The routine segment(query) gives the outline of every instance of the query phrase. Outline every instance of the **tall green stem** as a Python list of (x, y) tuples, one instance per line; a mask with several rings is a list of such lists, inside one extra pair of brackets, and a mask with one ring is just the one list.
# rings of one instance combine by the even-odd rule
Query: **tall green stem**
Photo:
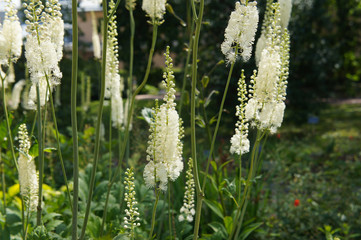
[(103, 42), (102, 61), (101, 84), (101, 90), (99, 102), (97, 121), (95, 147), (93, 167), (90, 182), (88, 197), (84, 221), (82, 228), (80, 239), (84, 239), (85, 235), (86, 228), (89, 216), (91, 204), (92, 197), (95, 181), (95, 176), (98, 162), (99, 158), (100, 142), (100, 127), (102, 122), (102, 118), (104, 102), (105, 90), (106, 56), (107, 52), (108, 26), (108, 22), (109, 20), (107, 10), (107, 1), (103, 0), (103, 14), (104, 18), (103, 23)]
[(46, 76), (45, 74), (47, 83), (49, 94), (50, 92), (50, 99), (52, 115), (53, 120), (55, 128), (55, 133), (57, 144), (57, 150), (58, 156), (60, 160), (63, 176), (67, 191), (69, 203), (70, 203), (71, 210), (73, 213), (73, 209), (71, 197), (66, 174), (64, 163), (61, 150), (60, 143), (59, 133), (58, 129), (57, 120), (55, 112), (55, 109), (53, 101), (53, 95), (51, 94), (51, 90), (47, 74)]
[(150, 231), (149, 238), (147, 239), (152, 240), (153, 238), (153, 233), (155, 225), (155, 218), (157, 206), (159, 200), (160, 190), (156, 189), (155, 192), (156, 190), (156, 201), (155, 201), (152, 213), (151, 229)]
[(252, 150), (251, 157), (250, 168), (246, 182), (246, 185), (243, 194), (241, 202), (239, 202), (238, 207), (234, 221), (234, 222), (238, 224), (234, 224), (230, 235), (229, 236), (229, 240), (231, 240), (234, 235), (238, 234), (241, 227), (242, 223), (239, 222), (240, 218), (241, 211), (242, 211), (243, 215), (248, 201), (248, 198), (251, 186), (251, 180), (253, 176), (255, 165), (254, 167), (256, 160), (256, 155), (258, 150), (259, 144), (261, 140), (263, 135), (261, 137), (261, 132), (257, 130), (256, 140)]
[(78, 141), (77, 118), (77, 114), (76, 110), (77, 104), (77, 89), (78, 67), (78, 31), (77, 0), (72, 0), (72, 40), (72, 65), (71, 88), (71, 120), (72, 124), (73, 146), (73, 200), (72, 231), (72, 240), (78, 240), (78, 205), (79, 183), (79, 158)]
[(1, 178), (2, 184), (3, 200), (3, 209), (2, 211), (4, 216), (6, 216), (6, 186), (5, 175), (4, 166), (4, 162), (2, 160), (2, 151), (0, 147), (0, 164)]
[(37, 211), (37, 226), (41, 226), (41, 220), (42, 210), (41, 206), (42, 200), (42, 191), (43, 175), (44, 155), (43, 147), (42, 122), (41, 106), (40, 93), (39, 85), (37, 82), (36, 86), (37, 98), (37, 110), (38, 118), (37, 122), (38, 134), (38, 150), (39, 156), (38, 154), (39, 168), (39, 193)]
[(192, 80), (191, 103), (191, 146), (193, 163), (194, 169), (193, 167), (195, 182), (197, 197), (197, 203), (195, 221), (193, 239), (196, 240), (198, 239), (198, 235), (200, 222), (201, 211), (202, 203), (204, 196), (203, 192), (200, 186), (200, 182), (199, 178), (197, 158), (196, 151), (196, 140), (195, 117), (195, 103), (197, 79), (197, 66), (198, 50), (199, 40), (202, 22), (203, 17), (204, 5), (204, 0), (200, 0), (199, 12), (199, 16), (197, 17), (194, 0), (192, 0), (193, 15), (193, 19), (196, 20), (196, 27), (193, 45), (192, 64)]
[[(145, 85), (148, 79), (151, 67), (155, 46), (156, 41), (157, 37), (157, 33), (158, 25), (153, 25), (153, 34), (152, 43), (148, 59), (148, 62), (146, 72), (142, 83), (137, 88), (132, 96), (132, 98), (129, 111), (128, 112), (127, 120), (122, 145), (120, 152), (118, 167), (117, 168), (111, 182), (108, 185), (108, 187), (105, 204), (104, 211), (105, 213), (107, 210), (110, 192), (110, 190), (112, 186), (115, 182), (117, 178), (120, 173), (121, 167), (121, 161), (124, 157), (125, 152), (129, 136), (129, 132), (130, 122), (134, 107), (135, 99), (136, 95), (140, 92)], [(103, 216), (103, 222), (105, 221), (104, 214)]]
[(13, 142), (10, 125), (8, 114), (7, 106), (6, 102), (5, 85), (5, 78), (1, 77), (2, 85), (2, 92), (3, 104), (5, 116), (6, 123), (7, 129), (10, 145), (12, 158), (15, 166), (17, 170), (17, 172), (19, 171), (18, 166), (18, 165), (15, 154)]

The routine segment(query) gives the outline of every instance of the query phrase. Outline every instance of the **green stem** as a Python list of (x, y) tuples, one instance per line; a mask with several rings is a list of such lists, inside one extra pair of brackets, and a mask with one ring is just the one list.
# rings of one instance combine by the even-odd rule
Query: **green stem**
[[(77, 89), (78, 67), (78, 27), (77, 4), (77, 0), (72, 0), (72, 40), (72, 65), (71, 88), (71, 121), (72, 125), (73, 147), (73, 204), (72, 227), (72, 240), (78, 240), (78, 206), (79, 184), (79, 157), (78, 140), (77, 117), (76, 106), (77, 108)], [(88, 201), (92, 200), (88, 198)]]
[(41, 226), (41, 220), (42, 210), (41, 206), (42, 202), (42, 192), (43, 174), (44, 154), (43, 147), (42, 122), (41, 105), (39, 84), (37, 82), (36, 86), (37, 96), (37, 109), (38, 119), (37, 123), (38, 133), (38, 150), (39, 156), (38, 154), (39, 168), (39, 194), (37, 210), (37, 226)]
[(25, 219), (25, 215), (24, 211), (25, 211), (24, 199), (22, 195), (20, 195), (21, 200), (21, 204), (22, 210), (21, 208), (22, 220), (22, 227), (23, 239), (25, 239), (25, 224), (26, 226)]
[(112, 102), (110, 98), (109, 102), (110, 102), (109, 106), (110, 110), (109, 117), (109, 167), (108, 165), (109, 169), (109, 181), (111, 180), (112, 158), (112, 115), (111, 117), (112, 113)]
[(194, 229), (193, 240), (197, 240), (198, 236), (200, 221), (202, 203), (204, 196), (203, 192), (200, 186), (200, 182), (199, 178), (198, 167), (196, 152), (196, 140), (195, 117), (195, 103), (197, 79), (197, 68), (198, 50), (199, 40), (202, 22), (203, 17), (204, 5), (204, 0), (200, 0), (199, 17), (197, 17), (194, 0), (192, 0), (193, 15), (193, 19), (196, 20), (196, 27), (193, 45), (192, 64), (192, 80), (191, 103), (191, 144), (193, 164), (194, 168), (193, 167), (194, 174), (196, 191), (197, 195), (197, 204)]
[[(122, 145), (120, 150), (119, 163), (111, 182), (108, 185), (108, 187), (105, 204), (104, 211), (105, 213), (107, 210), (108, 202), (109, 198), (110, 190), (112, 186), (115, 182), (117, 178), (120, 173), (121, 167), (122, 166), (121, 161), (124, 157), (129, 135), (129, 130), (131, 117), (133, 112), (135, 100), (136, 95), (140, 92), (145, 85), (148, 79), (154, 52), (155, 45), (157, 37), (157, 33), (158, 25), (154, 25), (153, 28), (153, 34), (152, 43), (149, 56), (148, 58), (148, 62), (146, 72), (142, 83), (137, 88), (132, 96), (130, 108), (128, 112), (127, 120)], [(104, 217), (102, 221), (105, 221)]]
[(153, 233), (155, 225), (155, 218), (157, 206), (159, 198), (160, 192), (160, 191), (156, 189), (155, 191), (156, 193), (156, 200), (154, 204), (152, 215), (151, 228), (149, 236), (149, 238), (147, 239), (152, 240), (153, 238)]
[(3, 200), (3, 215), (6, 216), (6, 186), (5, 175), (4, 166), (4, 162), (2, 160), (2, 150), (0, 147), (0, 162), (1, 174), (2, 184)]
[(51, 90), (47, 74), (46, 76), (45, 74), (47, 83), (49, 94), (50, 92), (50, 99), (52, 114), (53, 122), (54, 120), (55, 133), (57, 144), (57, 150), (58, 156), (60, 160), (61, 166), (65, 184), (67, 190), (68, 198), (70, 205), (71, 210), (73, 213), (73, 209), (70, 191), (68, 185), (68, 183), (63, 159), (60, 145), (60, 141), (58, 128), (56, 115), (55, 113), (55, 109), (53, 101), (53, 95), (51, 94)]
[(187, 77), (189, 70), (189, 64), (192, 51), (193, 39), (194, 24), (192, 20), (191, 29), (189, 35), (189, 42), (187, 54), (185, 66), (183, 78), (182, 83), (182, 87), (180, 100), (178, 108), (179, 116), (181, 116), (182, 108), (184, 100), (184, 94), (186, 87)]
[(170, 183), (167, 185), (169, 186), (168, 191), (168, 214), (169, 220), (168, 218), (169, 222), (169, 236), (170, 240), (172, 240), (172, 230), (171, 225), (172, 227), (171, 212), (171, 188), (172, 184)]
[(97, 119), (96, 134), (95, 147), (93, 167), (90, 182), (88, 197), (84, 221), (82, 228), (80, 239), (84, 239), (85, 235), (86, 228), (90, 212), (91, 202), (94, 187), (95, 183), (95, 176), (98, 162), (99, 158), (100, 144), (100, 128), (102, 120), (103, 108), (104, 104), (105, 88), (105, 81), (106, 61), (107, 43), (108, 33), (107, 28), (108, 30), (108, 24), (107, 1), (103, 0), (103, 14), (104, 18), (103, 23), (103, 44), (102, 61), (101, 84), (101, 90), (99, 102), (98, 114)]
[(8, 135), (9, 140), (10, 144), (12, 159), (17, 170), (17, 172), (19, 171), (18, 166), (18, 165), (15, 154), (13, 142), (10, 125), (8, 114), (7, 106), (6, 102), (5, 85), (4, 80), (5, 82), (5, 78), (1, 77), (2, 83), (2, 92), (3, 104), (5, 116), (6, 123)]
[(30, 212), (29, 208), (28, 207), (27, 212), (26, 220), (25, 235), (24, 240), (26, 240), (27, 239), (28, 229), (29, 224)]
[(248, 178), (247, 176), (246, 184), (241, 202), (239, 202), (237, 210), (235, 219), (233, 220), (238, 224), (234, 224), (230, 235), (229, 236), (229, 240), (234, 236), (236, 230), (236, 235), (238, 235), (240, 229), (242, 224), (239, 220), (241, 211), (242, 209), (242, 214), (244, 212), (246, 207), (250, 190), (251, 186), (250, 182), (253, 177), (254, 170), (254, 166), (256, 161), (256, 155), (258, 150), (259, 144), (261, 140), (263, 135), (261, 137), (261, 132), (257, 130), (256, 140), (252, 150), (251, 157), (250, 169), (248, 173)]
[(30, 137), (33, 136), (33, 135), (35, 128), (37, 117), (37, 109), (35, 112), (33, 121), (31, 130)]
[(206, 167), (205, 175), (203, 180), (202, 191), (204, 191), (207, 179), (209, 169), (212, 156), (214, 149), (215, 142), (217, 135), (221, 119), (224, 105), (228, 90), (235, 63), (233, 62), (231, 65), (228, 76), (227, 81), (223, 95), (221, 103), (218, 114), (218, 117), (215, 130), (213, 134), (213, 136), (210, 151)]

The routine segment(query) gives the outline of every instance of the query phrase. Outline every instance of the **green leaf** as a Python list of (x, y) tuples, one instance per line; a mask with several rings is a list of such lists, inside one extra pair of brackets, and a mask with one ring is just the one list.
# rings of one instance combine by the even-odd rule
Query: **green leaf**
[(223, 219), (224, 217), (222, 209), (222, 207), (218, 202), (212, 201), (206, 199), (206, 200), (203, 201), (206, 203), (206, 204), (212, 211), (213, 212), (218, 216)]
[(120, 234), (113, 238), (113, 240), (129, 240), (130, 239), (128, 235), (129, 234), (122, 233), (124, 234)]
[(212, 166), (215, 171), (217, 171), (217, 165), (215, 161), (213, 160), (212, 159), (211, 164)]
[(225, 226), (225, 227), (227, 231), (228, 235), (232, 233), (231, 232), (233, 227), (233, 218), (231, 216), (227, 216), (223, 219)]
[(263, 222), (258, 222), (260, 223), (249, 224), (251, 225), (246, 226), (244, 230), (242, 232), (239, 239), (241, 240), (245, 240), (249, 235), (263, 224)]
[(208, 226), (212, 228), (213, 231), (221, 237), (220, 239), (224, 239), (227, 238), (227, 232), (223, 224), (222, 224), (218, 222), (211, 222), (213, 223), (209, 223)]

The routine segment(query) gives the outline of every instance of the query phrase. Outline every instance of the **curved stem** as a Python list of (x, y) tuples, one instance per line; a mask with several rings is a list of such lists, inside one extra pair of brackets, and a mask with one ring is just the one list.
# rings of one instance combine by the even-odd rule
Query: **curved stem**
[(4, 82), (5, 82), (5, 78), (1, 77), (2, 85), (2, 92), (3, 104), (5, 116), (6, 123), (7, 129), (10, 145), (12, 158), (15, 166), (17, 170), (17, 172), (19, 171), (18, 167), (18, 163), (17, 163), (15, 154), (13, 142), (10, 125), (8, 114), (7, 106), (6, 101), (5, 87)]
[(73, 146), (73, 203), (72, 228), (72, 240), (78, 240), (78, 205), (79, 183), (79, 158), (78, 141), (77, 118), (76, 106), (77, 94), (77, 88), (78, 66), (78, 31), (77, 0), (72, 0), (72, 40), (72, 65), (71, 88), (71, 120), (72, 124)]
[(203, 180), (202, 189), (204, 191), (207, 179), (209, 168), (212, 157), (212, 156), (214, 149), (215, 142), (217, 135), (221, 119), (224, 105), (228, 90), (232, 73), (233, 72), (234, 64), (235, 63), (232, 63), (230, 68), (228, 76), (227, 81), (223, 95), (221, 103), (218, 114), (218, 117), (215, 130), (213, 136), (211, 145), (210, 152), (207, 163), (206, 168), (205, 175)]
[(103, 0), (103, 14), (104, 18), (103, 25), (103, 42), (102, 61), (101, 84), (101, 90), (99, 104), (97, 120), (96, 131), (96, 136), (94, 154), (94, 159), (92, 172), (90, 182), (87, 205), (86, 204), (86, 209), (84, 221), (82, 228), (80, 239), (84, 239), (85, 235), (86, 228), (90, 212), (91, 203), (92, 197), (95, 181), (95, 176), (98, 162), (99, 158), (100, 142), (100, 128), (102, 121), (103, 108), (104, 104), (105, 88), (105, 82), (106, 60), (107, 46), (108, 30), (107, 32), (108, 26), (107, 1)]
[(155, 220), (156, 210), (159, 198), (160, 192), (160, 191), (156, 189), (155, 192), (156, 190), (156, 200), (154, 204), (152, 215), (151, 228), (149, 236), (149, 238), (147, 239), (152, 240), (153, 238), (153, 233), (155, 225)]
[(57, 120), (55, 112), (55, 108), (53, 102), (53, 96), (51, 93), (50, 85), (49, 82), (48, 77), (49, 76), (45, 75), (47, 83), (49, 94), (50, 92), (50, 99), (52, 114), (53, 122), (54, 120), (55, 133), (57, 144), (57, 150), (58, 156), (60, 160), (62, 171), (64, 177), (64, 181), (66, 186), (68, 197), (69, 202), (70, 204), (71, 210), (73, 213), (73, 209), (70, 191), (68, 185), (68, 183), (65, 169), (64, 162), (62, 155), (60, 144), (59, 132), (58, 129)]
[(196, 19), (196, 28), (193, 45), (192, 64), (192, 81), (191, 104), (191, 146), (193, 163), (194, 169), (193, 167), (194, 174), (195, 184), (197, 196), (197, 206), (196, 210), (194, 230), (193, 239), (196, 240), (198, 239), (198, 235), (200, 222), (201, 211), (202, 203), (204, 196), (203, 192), (200, 186), (198, 167), (196, 152), (196, 142), (195, 119), (195, 104), (197, 77), (197, 65), (198, 51), (199, 39), (201, 28), (203, 16), (204, 6), (204, 0), (200, 0), (199, 14), (197, 17), (196, 12), (194, 0), (192, 0), (193, 14), (193, 18)]
[(182, 108), (184, 100), (184, 94), (186, 87), (187, 77), (189, 69), (189, 64), (192, 51), (193, 39), (194, 22), (192, 21), (190, 33), (189, 40), (188, 50), (186, 60), (184, 72), (182, 83), (182, 87), (180, 100), (178, 108), (179, 116), (181, 116)]

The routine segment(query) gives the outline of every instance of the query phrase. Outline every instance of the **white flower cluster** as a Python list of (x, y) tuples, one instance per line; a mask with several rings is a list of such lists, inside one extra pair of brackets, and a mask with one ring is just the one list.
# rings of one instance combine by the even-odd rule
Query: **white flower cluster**
[(20, 102), (21, 92), (23, 88), (26, 84), (26, 82), (25, 80), (21, 80), (15, 83), (12, 93), (10, 101), (8, 102), (9, 106), (9, 108), (14, 110), (18, 108)]
[(35, 163), (32, 156), (29, 155), (29, 152), (31, 145), (28, 135), (27, 129), (25, 124), (21, 124), (19, 128), (19, 144), (20, 142), (19, 150), (20, 148), (18, 161), (19, 169), (19, 173), (20, 193), (26, 200), (27, 206), (30, 211), (35, 211), (37, 206), (38, 198), (38, 175), (36, 171)]
[(284, 102), (286, 94), (287, 80), (288, 76), (289, 54), (289, 38), (287, 29), (282, 30), (280, 24), (280, 8), (279, 3), (273, 3), (268, 8), (269, 13), (267, 13), (269, 24), (262, 44), (264, 44), (264, 48), (261, 53), (259, 64), (258, 75), (251, 82), (250, 100), (248, 102), (245, 109), (245, 116), (248, 121), (253, 121), (252, 124), (256, 125), (259, 129), (264, 130), (268, 129), (271, 133), (275, 133), (277, 128), (281, 126), (283, 119), (285, 106)]
[(16, 62), (19, 57), (20, 57), (22, 48), (22, 29), (19, 20), (17, 16), (17, 11), (14, 3), (10, 0), (5, 0), (6, 4), (7, 2), (5, 13), (5, 18), (2, 27), (0, 23), (0, 65), (8, 65), (9, 61)]
[[(236, 124), (235, 133), (232, 137), (231, 140), (231, 146), (230, 151), (233, 155), (235, 153), (239, 155), (249, 152), (250, 144), (249, 140), (248, 139), (248, 123), (246, 123), (245, 114), (245, 107), (247, 99), (247, 87), (245, 81), (244, 70), (242, 70), (241, 77), (238, 82), (238, 99), (240, 103), (236, 108), (236, 115), (238, 118), (238, 120)], [(251, 77), (254, 78), (255, 75)]]
[(184, 196), (183, 205), (180, 210), (180, 214), (178, 218), (179, 221), (181, 222), (185, 220), (189, 221), (187, 222), (192, 222), (193, 220), (193, 216), (195, 215), (194, 202), (195, 189), (195, 184), (193, 174), (193, 161), (191, 157), (188, 162), (188, 169), (186, 173), (186, 179), (187, 179), (185, 188), (185, 192)]
[(241, 3), (236, 1), (235, 10), (231, 14), (229, 22), (227, 27), (225, 30), (225, 39), (221, 46), (222, 53), (226, 56), (228, 62), (234, 63), (237, 59), (237, 55), (240, 54), (243, 60), (247, 62), (250, 58), (252, 53), (252, 46), (255, 38), (255, 34), (257, 29), (259, 16), (258, 17), (257, 1), (247, 3), (245, 0), (241, 0)]
[(140, 221), (138, 209), (136, 206), (138, 203), (135, 198), (135, 194), (136, 194), (135, 190), (134, 179), (134, 173), (132, 168), (130, 169), (128, 168), (125, 173), (126, 175), (124, 183), (126, 185), (125, 188), (126, 191), (125, 196), (125, 200), (127, 204), (127, 208), (125, 211), (126, 215), (124, 218), (124, 227), (130, 231), (129, 234), (131, 239), (134, 239), (134, 231), (137, 226), (140, 226), (139, 219)]
[(28, 33), (25, 46), (25, 54), (27, 61), (27, 65), (30, 71), (32, 84), (29, 95), (29, 105), (35, 107), (35, 102), (37, 102), (36, 87), (39, 86), (40, 99), (40, 105), (43, 106), (48, 99), (50, 93), (48, 90), (47, 82), (52, 92), (55, 86), (59, 85), (62, 74), (59, 68), (58, 64), (63, 55), (64, 35), (64, 24), (62, 17), (60, 3), (56, 0), (48, 0), (44, 6), (40, 0), (33, 0), (28, 3), (23, 3), (24, 10), (27, 20), (25, 21)]
[(150, 126), (150, 133), (147, 151), (147, 161), (149, 161), (145, 168), (143, 176), (148, 187), (152, 188), (157, 187), (164, 191), (167, 189), (168, 178), (169, 179), (174, 182), (178, 177), (183, 169), (182, 154), (183, 145), (181, 141), (184, 131), (182, 126), (182, 122), (175, 108), (175, 89), (174, 78), (172, 68), (173, 66), (171, 57), (169, 55), (169, 47), (167, 47), (166, 55), (166, 70), (163, 75), (164, 79), (162, 83), (168, 92), (164, 97), (164, 102), (159, 108), (157, 102), (156, 103), (154, 118)]
[[(272, 19), (274, 15), (274, 7), (273, 0), (267, 0), (266, 10), (264, 20), (262, 26), (262, 30), (261, 35), (257, 42), (256, 49), (256, 62), (257, 66), (258, 66), (261, 56), (263, 50), (266, 46), (266, 42), (269, 37), (269, 32), (270, 28), (269, 27), (272, 23)], [(287, 29), (291, 15), (292, 5), (292, 0), (278, 0), (279, 4), (279, 8), (280, 14), (278, 21), (277, 19), (277, 24), (281, 29), (281, 31), (287, 31)]]
[(158, 24), (162, 23), (163, 15), (165, 14), (166, 8), (166, 4), (167, 0), (143, 0), (142, 7), (142, 8), (152, 20), (151, 24)]
[(97, 28), (97, 19), (95, 15), (94, 11), (91, 11), (92, 27), (92, 38), (93, 50), (94, 58), (99, 59), (101, 59), (101, 51), (100, 40)]

